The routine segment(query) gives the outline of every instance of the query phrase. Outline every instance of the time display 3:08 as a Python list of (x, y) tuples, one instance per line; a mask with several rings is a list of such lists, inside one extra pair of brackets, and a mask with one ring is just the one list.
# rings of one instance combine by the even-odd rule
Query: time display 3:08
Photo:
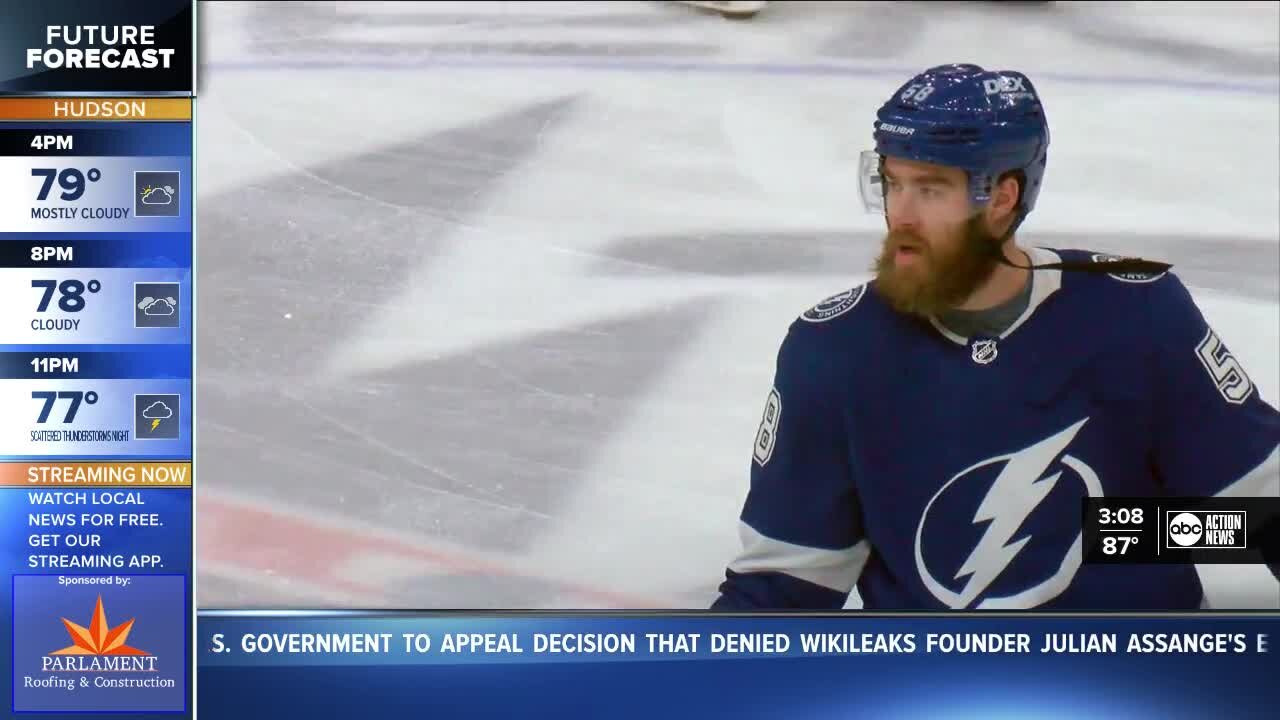
[(1145, 521), (1144, 508), (1132, 508), (1124, 507), (1115, 509), (1101, 506), (1097, 511), (1097, 518), (1100, 525), (1142, 526)]
[(1154, 506), (1145, 506), (1141, 500), (1091, 498), (1086, 501), (1086, 512), (1085, 526), (1088, 562), (1142, 562), (1155, 553), (1155, 538), (1146, 537), (1148, 523), (1157, 516)]

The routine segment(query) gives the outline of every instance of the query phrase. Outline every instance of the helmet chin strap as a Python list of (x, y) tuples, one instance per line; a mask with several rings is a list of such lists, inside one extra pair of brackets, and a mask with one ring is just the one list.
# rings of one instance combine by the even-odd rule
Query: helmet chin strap
[(1056, 270), (1104, 274), (1129, 273), (1136, 273), (1157, 275), (1169, 271), (1171, 264), (1137, 258), (1123, 258), (1116, 260), (1077, 260), (1043, 264), (1017, 265), (1005, 255), (1003, 248), (1025, 218), (1025, 213), (1020, 212), (1018, 218), (1013, 222), (1008, 230), (995, 242), (989, 245), (989, 250), (998, 262), (1014, 268), (1028, 270)]

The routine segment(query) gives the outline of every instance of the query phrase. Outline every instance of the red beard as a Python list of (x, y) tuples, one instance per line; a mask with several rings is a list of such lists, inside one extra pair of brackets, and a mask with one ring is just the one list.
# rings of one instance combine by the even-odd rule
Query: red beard
[[(880, 254), (875, 263), (875, 288), (896, 311), (923, 317), (935, 316), (962, 303), (989, 279), (998, 262), (995, 248), (999, 240), (987, 232), (981, 216), (975, 216), (954, 231), (953, 237), (939, 247), (931, 245), (911, 231), (891, 231), (885, 237)], [(898, 263), (899, 250), (913, 257), (900, 267)]]

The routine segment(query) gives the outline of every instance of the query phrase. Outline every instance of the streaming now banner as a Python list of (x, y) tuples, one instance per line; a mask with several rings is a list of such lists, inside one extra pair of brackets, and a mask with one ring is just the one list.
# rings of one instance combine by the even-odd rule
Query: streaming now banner
[(738, 616), (692, 615), (445, 614), (203, 611), (197, 625), (198, 711), (202, 718), (310, 717), (433, 717), (472, 718), (552, 717), (669, 718), (978, 718), (1274, 718), (1280, 693), (1280, 615), (1117, 616), (945, 615)]

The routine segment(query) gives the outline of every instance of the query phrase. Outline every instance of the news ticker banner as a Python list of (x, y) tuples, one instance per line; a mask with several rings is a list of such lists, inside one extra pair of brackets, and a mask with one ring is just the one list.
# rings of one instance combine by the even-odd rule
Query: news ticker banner
[[(2, 713), (190, 713), (194, 622), (192, 513), (194, 260), (193, 110), (195, 13), (190, 1), (152, 0), (145, 2), (53, 2), (0, 6), (0, 309), (0, 530), (7, 587), (0, 594), (0, 649), (0, 681), (9, 688)], [(77, 689), (31, 683), (31, 657)]]
[(253, 613), (201, 611), (197, 635), (200, 680), (199, 711), (202, 717), (407, 717), (814, 718), (1131, 718), (1274, 718), (1280, 691), (1280, 616), (1054, 616), (969, 614), (900, 616), (848, 614), (842, 616), (592, 615), (535, 614)]

